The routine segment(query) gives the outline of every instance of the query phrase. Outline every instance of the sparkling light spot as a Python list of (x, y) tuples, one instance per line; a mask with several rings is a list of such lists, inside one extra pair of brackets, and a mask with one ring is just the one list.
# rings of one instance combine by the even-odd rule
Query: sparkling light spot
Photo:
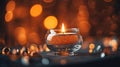
[(101, 46), (99, 44), (96, 49), (98, 52), (101, 48)]
[(30, 10), (30, 15), (33, 17), (37, 17), (38, 16), (42, 13), (43, 7), (42, 9), (42, 5), (38, 4), (36, 4), (32, 6)]
[(94, 51), (91, 49), (89, 49), (89, 53), (92, 53)]
[(50, 29), (56, 28), (56, 27), (58, 23), (58, 21), (56, 17), (54, 16), (49, 16), (45, 18), (44, 23), (45, 28)]
[(91, 43), (89, 46), (90, 49), (94, 49), (95, 48), (95, 44)]
[(101, 58), (104, 58), (105, 57), (105, 53), (103, 51), (100, 55)]
[(12, 11), (8, 11), (5, 15), (5, 20), (6, 22), (10, 22), (13, 18), (13, 12)]
[(15, 9), (15, 5), (16, 5), (15, 1), (12, 0), (8, 2), (6, 6), (6, 11), (13, 11)]

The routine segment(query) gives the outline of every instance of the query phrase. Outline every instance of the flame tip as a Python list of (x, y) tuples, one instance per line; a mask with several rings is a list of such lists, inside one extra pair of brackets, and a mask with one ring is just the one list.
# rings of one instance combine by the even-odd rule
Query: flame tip
[(62, 23), (62, 31), (64, 34), (65, 30), (64, 23)]

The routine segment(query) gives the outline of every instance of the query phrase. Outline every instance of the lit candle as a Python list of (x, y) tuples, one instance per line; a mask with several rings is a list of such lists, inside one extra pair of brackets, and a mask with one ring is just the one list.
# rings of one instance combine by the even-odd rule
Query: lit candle
[[(65, 31), (65, 27), (63, 23), (62, 24), (61, 31), (60, 29), (58, 34), (56, 31), (55, 31), (54, 30), (51, 32), (52, 34), (49, 35), (51, 35), (49, 40), (49, 44), (50, 43), (54, 45), (69, 45), (76, 44), (78, 42), (78, 38), (79, 38), (77, 34), (71, 30), (75, 28), (70, 29), (66, 29)], [(53, 35), (53, 31), (54, 31), (54, 34)], [(68, 32), (68, 30), (69, 30), (69, 31)], [(48, 38), (49, 38), (49, 37), (48, 36)]]
[(80, 49), (80, 46), (82, 42), (82, 39), (79, 33), (79, 32), (78, 28), (73, 28), (67, 29), (66, 30), (64, 25), (62, 22), (62, 26), (61, 29), (51, 29), (47, 35), (46, 37), (47, 37), (46, 43), (48, 47), (51, 51), (54, 51), (60, 53), (58, 52), (62, 53), (63, 56), (64, 53), (65, 51), (65, 55), (71, 53), (71, 54), (76, 51)]

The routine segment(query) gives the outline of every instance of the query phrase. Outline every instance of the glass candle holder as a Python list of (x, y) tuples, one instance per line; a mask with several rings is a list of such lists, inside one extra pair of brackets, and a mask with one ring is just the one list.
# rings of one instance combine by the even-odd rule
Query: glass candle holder
[(68, 55), (67, 56), (71, 55), (75, 55), (73, 54), (80, 49), (83, 42), (82, 36), (80, 35), (79, 30), (78, 28), (69, 28), (71, 29), (66, 29), (65, 32), (61, 32), (61, 29), (51, 29), (47, 32), (46, 37), (46, 43), (49, 49), (54, 53), (56, 54), (54, 55), (66, 55), (64, 56)]

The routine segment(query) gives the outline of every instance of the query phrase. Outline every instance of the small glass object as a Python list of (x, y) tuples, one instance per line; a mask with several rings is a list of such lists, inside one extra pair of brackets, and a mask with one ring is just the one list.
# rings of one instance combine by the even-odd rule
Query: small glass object
[(61, 29), (51, 29), (47, 32), (46, 37), (46, 43), (48, 47), (52, 52), (53, 53), (56, 55), (72, 56), (74, 55), (74, 53), (80, 49), (83, 42), (82, 36), (80, 35), (79, 30), (78, 28), (63, 29), (65, 27), (62, 27), (62, 32), (61, 33)]

